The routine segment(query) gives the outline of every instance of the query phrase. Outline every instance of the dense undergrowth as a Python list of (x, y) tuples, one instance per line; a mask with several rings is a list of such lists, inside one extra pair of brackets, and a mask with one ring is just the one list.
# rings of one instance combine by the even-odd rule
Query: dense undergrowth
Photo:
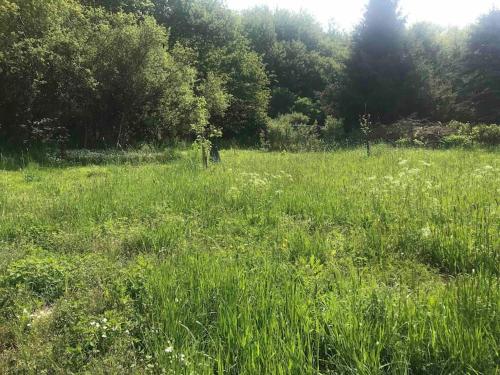
[(203, 170), (196, 155), (186, 151), (171, 153), (176, 157), (134, 160), (123, 163), (99, 159), (101, 165), (45, 167), (32, 163), (21, 169), (2, 167), (0, 174), (0, 373), (48, 373), (345, 374), (496, 374), (499, 370), (500, 295), (499, 291), (500, 231), (499, 209), (500, 163), (498, 151), (405, 149), (376, 146), (370, 159), (359, 149), (325, 153), (266, 153), (254, 151), (223, 151), (222, 163)]

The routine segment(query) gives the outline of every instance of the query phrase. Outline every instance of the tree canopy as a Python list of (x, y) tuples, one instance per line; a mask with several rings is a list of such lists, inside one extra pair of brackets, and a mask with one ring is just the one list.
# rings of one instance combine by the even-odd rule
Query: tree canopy
[(476, 122), (500, 122), (500, 11), (494, 9), (469, 28), (446, 28), (424, 23), (407, 26), (395, 0), (369, 0), (363, 19), (352, 33), (343, 32), (333, 26), (326, 30), (308, 13), (257, 7), (238, 13), (228, 9), (222, 0), (0, 0), (0, 134), (4, 143), (21, 145), (49, 139), (69, 142), (78, 147), (122, 146), (139, 142), (164, 142), (176, 139), (192, 139), (192, 126), (206, 121), (220, 129), (227, 140), (249, 145), (255, 145), (268, 126), (269, 118), (294, 113), (306, 115), (308, 124), (324, 125), (327, 116), (343, 119), (347, 130), (357, 129), (360, 114), (368, 112), (374, 122), (388, 124), (408, 115), (441, 122), (455, 119)]

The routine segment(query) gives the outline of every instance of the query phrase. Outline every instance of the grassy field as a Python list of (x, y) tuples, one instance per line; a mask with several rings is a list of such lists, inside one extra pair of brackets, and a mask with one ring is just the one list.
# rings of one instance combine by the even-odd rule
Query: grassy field
[(252, 151), (223, 151), (223, 162), (204, 171), (192, 153), (164, 163), (109, 164), (94, 166), (43, 167), (32, 164), (20, 170), (0, 169), (0, 373), (53, 374), (80, 373), (255, 374), (492, 374), (500, 373), (500, 206), (500, 154), (496, 151), (472, 150), (434, 151), (377, 146), (369, 159), (361, 149), (324, 153), (281, 154)]

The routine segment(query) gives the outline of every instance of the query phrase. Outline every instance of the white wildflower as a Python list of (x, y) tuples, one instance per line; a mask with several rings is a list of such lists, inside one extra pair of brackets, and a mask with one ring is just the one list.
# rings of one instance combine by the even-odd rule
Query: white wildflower
[(428, 227), (430, 226), (425, 226), (427, 227), (422, 228), (421, 233), (423, 238), (428, 238), (430, 237), (432, 233), (430, 228)]

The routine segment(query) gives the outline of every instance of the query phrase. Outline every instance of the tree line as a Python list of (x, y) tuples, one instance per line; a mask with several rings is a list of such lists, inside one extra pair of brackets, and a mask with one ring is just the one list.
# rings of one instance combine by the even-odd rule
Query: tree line
[(388, 124), (408, 116), (435, 121), (460, 121), (500, 123), (500, 11), (493, 9), (474, 24), (463, 28), (446, 28), (426, 23), (407, 26), (395, 0), (369, 0), (361, 23), (349, 34), (332, 25), (326, 31), (309, 13), (257, 7), (238, 13), (231, 10), (220, 0), (0, 0), (0, 143), (16, 146), (44, 142), (57, 142), (85, 148), (124, 146), (140, 142), (164, 143), (176, 139), (193, 139), (193, 129), (208, 127), (220, 130), (226, 140), (248, 145), (255, 145), (266, 133), (270, 118), (295, 113), (305, 116), (310, 126), (323, 127), (327, 118), (341, 119), (347, 135), (359, 128), (359, 116), (369, 112), (374, 123)]

